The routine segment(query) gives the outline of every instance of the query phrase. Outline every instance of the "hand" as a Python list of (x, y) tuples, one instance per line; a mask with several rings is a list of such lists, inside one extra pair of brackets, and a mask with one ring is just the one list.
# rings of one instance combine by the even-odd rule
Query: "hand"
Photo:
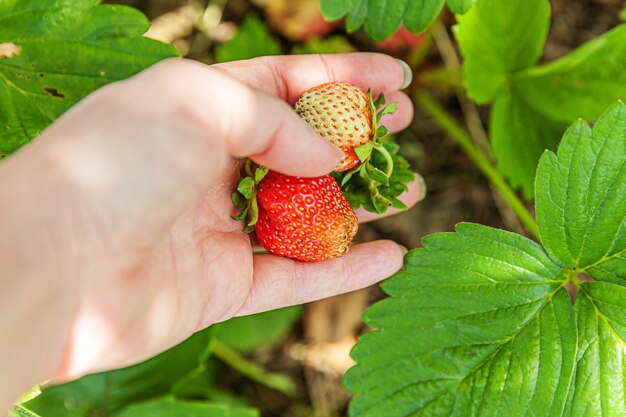
[[(349, 81), (399, 102), (399, 111), (383, 121), (393, 131), (406, 127), (413, 116), (409, 98), (399, 91), (405, 75), (398, 61), (380, 54), (346, 54), (342, 55), (262, 58), (211, 66), (180, 60), (165, 61), (130, 79), (104, 87), (73, 108), (32, 143), (0, 164), (0, 186), (5, 197), (0, 207), (0, 290), (2, 305), (0, 328), (9, 344), (0, 346), (3, 374), (0, 378), (0, 392), (14, 396), (41, 380), (51, 378), (66, 379), (143, 360), (182, 341), (196, 331), (229, 318), (311, 301), (371, 285), (399, 270), (403, 251), (390, 240), (356, 245), (346, 257), (319, 263), (302, 263), (269, 255), (252, 255), (250, 239), (230, 217), (235, 211), (229, 198), (238, 177), (240, 158), (248, 157), (272, 169), (291, 175), (316, 176), (328, 173), (340, 159), (340, 152), (321, 138), (296, 115), (291, 106), (306, 89), (331, 80)], [(410, 206), (418, 200), (419, 186), (415, 183), (402, 199)]]

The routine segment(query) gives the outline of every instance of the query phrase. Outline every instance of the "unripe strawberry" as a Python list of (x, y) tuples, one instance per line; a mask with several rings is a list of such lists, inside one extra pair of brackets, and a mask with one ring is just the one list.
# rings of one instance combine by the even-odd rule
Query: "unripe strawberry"
[(336, 168), (336, 172), (342, 172), (352, 168), (360, 162), (353, 149), (366, 143), (373, 138), (373, 125), (372, 121), (373, 115), (371, 101), (367, 94), (357, 86), (343, 82), (331, 82), (314, 87), (303, 94), (295, 105), (296, 112), (323, 137), (336, 146), (344, 151), (345, 155)]
[(314, 178), (295, 177), (269, 171), (259, 184), (256, 195), (258, 207), (258, 219), (254, 227), (258, 240), (270, 253), (302, 261), (321, 261), (341, 256), (348, 252), (351, 242), (358, 229), (358, 221), (355, 213), (343, 195), (337, 183), (330, 175)]

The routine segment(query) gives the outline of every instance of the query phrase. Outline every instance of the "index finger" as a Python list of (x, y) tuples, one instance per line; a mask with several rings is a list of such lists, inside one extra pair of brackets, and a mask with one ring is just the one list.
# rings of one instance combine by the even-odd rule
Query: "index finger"
[(272, 56), (212, 65), (212, 68), (218, 69), (245, 82), (254, 87), (276, 96), (290, 103), (294, 104), (303, 92), (315, 86), (332, 81), (342, 81), (354, 84), (366, 90), (371, 89), (374, 95), (396, 91), (407, 86), (411, 79), (411, 71), (408, 65), (388, 55), (377, 53), (345, 53), (343, 54)]

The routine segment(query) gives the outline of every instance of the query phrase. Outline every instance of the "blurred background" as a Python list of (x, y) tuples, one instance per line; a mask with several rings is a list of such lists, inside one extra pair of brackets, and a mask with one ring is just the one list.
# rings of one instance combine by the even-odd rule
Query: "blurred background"
[[(147, 36), (174, 44), (183, 56), (209, 64), (263, 55), (360, 51), (376, 51), (391, 54), (408, 62), (414, 70), (414, 82), (410, 89), (428, 89), (484, 146), (488, 146), (485, 128), (488, 118), (487, 109), (477, 107), (465, 96), (461, 84), (458, 48), (451, 33), (454, 17), (447, 12), (425, 34), (415, 35), (401, 29), (387, 41), (375, 43), (361, 31), (346, 33), (341, 22), (325, 22), (319, 10), (319, 0), (115, 0), (107, 3), (126, 4), (142, 10), (153, 23)], [(384, 296), (376, 286), (368, 289), (322, 301), (300, 308), (285, 310), (222, 328), (220, 340), (251, 362), (245, 365), (223, 353), (206, 364), (207, 378), (211, 378), (211, 398), (259, 408), (262, 416), (306, 416), (325, 417), (346, 415), (346, 408), (350, 395), (341, 385), (341, 377), (353, 363), (348, 354), (360, 334), (367, 330), (360, 318), (367, 306)], [(408, 212), (362, 226), (356, 240), (392, 239), (409, 248), (419, 247), (422, 238), (428, 234), (452, 230), (459, 221), (472, 221), (525, 234), (514, 214), (498, 197), (487, 181), (470, 160), (426, 115), (416, 108), (416, 116), (411, 127), (395, 137), (401, 146), (401, 153), (424, 178), (428, 187), (427, 199)], [(623, 0), (552, 0), (552, 26), (542, 60), (552, 60), (619, 24), (619, 14), (624, 6)], [(287, 378), (271, 382), (250, 378), (254, 373), (242, 368), (251, 364)], [(260, 341), (253, 341), (257, 334), (264, 334)]]

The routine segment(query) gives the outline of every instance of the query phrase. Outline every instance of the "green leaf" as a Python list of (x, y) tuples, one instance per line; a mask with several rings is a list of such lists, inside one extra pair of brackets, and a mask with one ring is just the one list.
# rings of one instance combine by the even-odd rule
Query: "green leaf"
[(377, 187), (371, 187), (370, 190), (370, 201), (375, 213), (380, 214), (384, 214), (391, 205), (392, 207), (392, 201), (388, 199), (381, 193)]
[(512, 75), (535, 64), (540, 56), (548, 32), (550, 16), (549, 4), (547, 0), (481, 0), (473, 9), (463, 16), (458, 16), (459, 23), (455, 28), (456, 35), (465, 59), (464, 66), (464, 74), (469, 95), (479, 103), (485, 103), (493, 99), (510, 81)]
[(383, 116), (389, 114), (393, 114), (397, 109), (397, 102), (393, 102), (379, 110), (377, 114), (376, 113), (377, 123), (379, 123)]
[(528, 103), (551, 118), (569, 123), (580, 117), (590, 120), (596, 119), (615, 99), (626, 97), (626, 26), (623, 25), (594, 39), (566, 56), (543, 66), (532, 68), (516, 76), (514, 81)]
[(25, 409), (19, 405), (15, 405), (8, 413), (8, 417), (40, 417), (39, 415), (32, 412), (26, 409)]
[(537, 219), (542, 241), (551, 257), (559, 262), (563, 267), (584, 270), (595, 278), (626, 284), (626, 197), (626, 119), (626, 104), (618, 102), (605, 112), (592, 129), (583, 121), (577, 122), (565, 133), (557, 154), (546, 152), (542, 157), (538, 168), (536, 182), (536, 203)]
[(389, 130), (384, 126), (379, 126), (376, 132), (376, 136), (379, 138), (386, 136), (389, 132)]
[(0, 155), (9, 154), (35, 137), (53, 121), (88, 94), (106, 84), (129, 77), (163, 59), (177, 55), (176, 50), (171, 46), (143, 37), (149, 26), (148, 20), (138, 11), (122, 5), (96, 5), (96, 0), (3, 0), (0, 4), (0, 43), (12, 44), (20, 51), (10, 56), (0, 55), (0, 151)]
[(451, 11), (456, 14), (463, 14), (469, 11), (473, 7), (477, 0), (447, 0), (447, 4)]
[(240, 218), (241, 215), (246, 215), (243, 212), (247, 207), (248, 203), (246, 199), (240, 192), (236, 191), (234, 191), (231, 195), (231, 199), (233, 203), (238, 210), (242, 211), (239, 216), (237, 216), (233, 217), (236, 220), (241, 220), (244, 218), (242, 217)]
[[(415, 33), (421, 33), (429, 27), (442, 10), (445, 0), (321, 0), (321, 9), (325, 18), (329, 20), (337, 20), (342, 17), (346, 16), (346, 27), (349, 32), (354, 31), (364, 24), (367, 34), (374, 40), (379, 41), (389, 37), (398, 29), (403, 22), (408, 29)], [(465, 4), (472, 1), (465, 0)]]
[(217, 62), (225, 62), (252, 58), (260, 56), (273, 55), (278, 55), (282, 53), (282, 48), (279, 41), (271, 35), (266, 26), (255, 14), (248, 14), (233, 38), (226, 42), (217, 46), (215, 52)]
[(564, 413), (565, 416), (587, 416), (620, 417), (626, 415), (625, 395), (626, 391), (626, 371), (624, 367), (626, 360), (626, 287), (603, 282), (584, 282), (581, 287), (575, 306), (577, 315), (579, 339), (578, 353), (575, 377), (572, 383), (571, 401)]
[[(395, 198), (399, 197), (404, 192), (408, 189), (407, 184), (411, 182), (415, 179), (415, 175), (410, 169), (409, 163), (402, 156), (396, 155), (400, 147), (395, 143), (389, 139), (383, 142), (382, 146), (384, 146), (391, 155), (393, 163), (393, 171), (390, 177), (388, 186), (380, 185), (376, 185), (374, 192), (371, 187), (373, 181), (366, 175), (352, 175), (349, 181), (342, 184), (341, 178), (337, 175), (335, 175), (342, 187), (343, 194), (354, 209), (361, 207), (368, 211), (375, 213), (384, 213)], [(383, 172), (387, 169), (387, 163), (381, 152), (373, 152), (369, 160), (372, 165)]]
[(250, 209), (247, 214), (246, 221), (246, 225), (249, 226), (253, 226), (257, 223), (258, 219), (259, 212), (257, 200), (255, 196), (250, 202)]
[(371, 164), (370, 163), (366, 163), (365, 165), (365, 169), (367, 173), (368, 176), (373, 180), (381, 184), (386, 186), (389, 185), (389, 179), (385, 173), (381, 170), (375, 167)]
[(509, 181), (514, 188), (521, 188), (527, 200), (531, 200), (534, 194), (534, 184), (535, 174), (540, 157), (546, 149), (556, 150), (563, 131), (567, 128), (565, 123), (553, 121), (530, 107), (515, 89), (511, 89), (502, 93), (496, 100), (492, 108), (490, 124), (490, 137), (493, 153), (498, 165), (498, 169)]
[(347, 32), (351, 33), (355, 31), (364, 24), (367, 15), (368, 9), (368, 0), (355, 0), (354, 6), (351, 9), (346, 16), (346, 28)]
[(404, 23), (408, 30), (414, 33), (421, 33), (427, 30), (434, 22), (437, 17), (441, 12), (444, 6), (445, 0), (409, 0), (406, 9), (404, 17)]
[(132, 405), (126, 408), (121, 412), (114, 415), (113, 417), (178, 417), (182, 416), (187, 417), (259, 417), (260, 415), (256, 410), (247, 408), (231, 407), (228, 405), (218, 403), (190, 401), (181, 401), (170, 398), (164, 398), (156, 400)]
[(265, 167), (261, 166), (258, 166), (255, 170), (255, 180), (256, 184), (260, 183), (265, 176), (266, 176), (269, 171), (269, 169)]
[(383, 284), (383, 289), (392, 297), (376, 304), (365, 312), (365, 323), (379, 330), (364, 335), (351, 354), (358, 363), (345, 377), (346, 386), (357, 394), (350, 407), (350, 416), (504, 416), (511, 417), (532, 415), (563, 416), (576, 356), (576, 323), (567, 292), (563, 289), (564, 273), (536, 243), (515, 234), (474, 224), (464, 223), (457, 226), (457, 232), (429, 236), (424, 241), (424, 249), (410, 251), (405, 260), (405, 272), (399, 273)]
[(392, 207), (397, 209), (400, 210), (407, 210), (408, 208), (408, 206), (400, 200), (397, 198), (393, 198), (392, 203)]
[(341, 18), (349, 12), (359, 0), (320, 0), (320, 8), (326, 20), (332, 21), (337, 20)]
[(365, 161), (369, 158), (372, 153), (372, 151), (374, 143), (373, 141), (369, 141), (364, 144), (355, 148), (354, 149), (355, 152), (357, 156), (361, 162)]
[(237, 189), (246, 200), (252, 198), (256, 184), (255, 185), (255, 180), (251, 177), (245, 177), (240, 180)]
[(335, 35), (324, 38), (312, 38), (301, 44), (295, 45), (292, 49), (292, 54), (318, 54), (339, 53), (356, 52), (357, 50), (349, 41), (346, 37), (339, 35)]
[(234, 318), (222, 323), (213, 326), (213, 336), (220, 341), (231, 348), (244, 353), (250, 352), (260, 347), (271, 345), (281, 340), (291, 329), (294, 323), (299, 319), (301, 312), (301, 307), (295, 306), (271, 311), (254, 315)]
[(169, 393), (176, 382), (191, 373), (205, 362), (209, 354), (209, 331), (204, 331), (196, 334), (186, 341), (171, 349), (145, 362), (123, 369), (89, 375), (68, 383), (44, 388), (42, 394), (32, 400), (22, 404), (23, 408), (46, 417), (62, 417), (106, 415), (119, 411), (130, 403), (155, 398)]
[(367, 95), (370, 100), (370, 102), (373, 101), (373, 106), (374, 110), (376, 110), (382, 108), (386, 103), (386, 99), (385, 95), (381, 93), (374, 102), (371, 91), (372, 90), (368, 90)]

